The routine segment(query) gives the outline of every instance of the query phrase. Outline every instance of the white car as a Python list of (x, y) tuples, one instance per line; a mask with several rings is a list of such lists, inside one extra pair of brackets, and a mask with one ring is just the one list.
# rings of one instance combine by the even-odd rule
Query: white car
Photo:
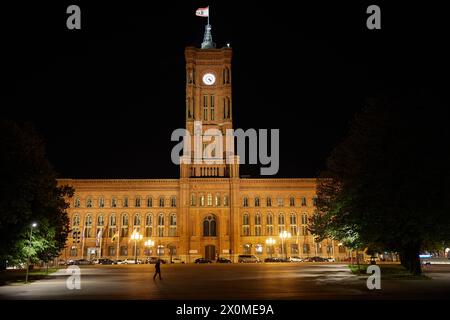
[(183, 264), (185, 263), (182, 259), (178, 258), (172, 258), (172, 259), (171, 263), (176, 264)]
[(137, 259), (137, 262), (134, 258), (128, 258), (124, 260), (120, 263), (117, 264), (140, 264), (144, 263), (141, 261), (143, 260)]
[(291, 256), (293, 257), (289, 257), (288, 260), (290, 262), (303, 262), (303, 259), (299, 258), (301, 257), (295, 256)]

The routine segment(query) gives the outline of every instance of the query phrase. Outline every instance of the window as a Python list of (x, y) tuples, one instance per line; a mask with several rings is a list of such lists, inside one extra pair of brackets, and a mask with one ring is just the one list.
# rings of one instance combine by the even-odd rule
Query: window
[(279, 206), (283, 206), (283, 198), (279, 197), (278, 199), (277, 197), (277, 205)]
[(208, 119), (207, 108), (208, 110), (208, 97), (209, 96), (205, 95), (203, 97), (203, 121), (207, 121)]
[(249, 216), (246, 212), (243, 216), (243, 236), (249, 236), (250, 234), (249, 217)]
[(291, 213), (290, 216), (290, 224), (292, 225), (296, 225), (297, 223), (296, 215), (295, 213)]
[(104, 226), (104, 219), (103, 215), (99, 215), (97, 219), (97, 226)]
[(99, 206), (100, 208), (104, 208), (104, 199), (105, 198), (101, 197), (99, 199)]
[(124, 237), (128, 237), (128, 227), (124, 227), (124, 225), (121, 229), (121, 236)]
[(134, 219), (134, 224), (132, 225), (136, 226), (140, 226), (141, 222), (140, 216), (139, 214), (135, 214)]
[(164, 235), (164, 225), (165, 221), (164, 220), (164, 214), (162, 213), (161, 212), (158, 216), (158, 237), (163, 237)]
[(308, 223), (307, 219), (308, 221), (307, 216), (307, 215), (308, 214), (304, 213), (302, 215), (302, 224), (306, 224)]
[(317, 206), (317, 199), (318, 201), (317, 197), (314, 197), (312, 198), (313, 206)]
[(114, 256), (116, 254), (115, 250), (115, 246), (108, 246), (108, 255), (110, 256)]
[(109, 238), (113, 238), (116, 233), (116, 227), (109, 226), (108, 229), (108, 236)]
[(255, 216), (255, 236), (261, 236), (262, 234), (261, 220), (261, 216), (258, 212)]
[(150, 237), (152, 236), (153, 220), (153, 215), (151, 214), (147, 214), (146, 219), (146, 224), (145, 235), (146, 237)]
[(249, 244), (244, 244), (243, 249), (243, 254), (247, 254), (247, 255), (251, 254), (251, 246), (253, 245)]
[(203, 236), (216, 236), (216, 220), (215, 216), (211, 215), (209, 215), (205, 217), (203, 221)]
[(301, 206), (306, 206), (307, 205), (306, 201), (306, 197), (302, 197), (301, 200)]
[(200, 197), (200, 206), (205, 206), (205, 197), (206, 196), (202, 195)]
[(74, 206), (74, 207), (79, 208), (80, 206), (80, 199), (78, 196), (76, 199), (75, 197)]
[(273, 215), (270, 213), (268, 213), (266, 217), (266, 221), (267, 235), (273, 235)]
[(213, 122), (215, 119), (215, 97), (216, 96), (212, 95), (210, 97), (210, 114), (211, 112), (210, 117)]
[(290, 247), (290, 251), (292, 255), (296, 255), (299, 254), (298, 245), (299, 244), (291, 244)]
[(191, 199), (190, 204), (192, 206), (196, 206), (196, 196), (193, 192), (191, 195)]
[(70, 254), (70, 256), (75, 257), (77, 256), (77, 248), (75, 247), (71, 247)]
[(86, 206), (87, 208), (91, 208), (93, 205), (92, 198), (90, 197), (88, 198), (87, 198), (86, 202)]
[(303, 236), (307, 236), (308, 235), (308, 231), (307, 226), (302, 226), (302, 234)]
[(280, 233), (284, 231), (285, 229), (285, 217), (283, 213), (280, 213), (278, 216), (278, 232)]
[(224, 195), (224, 199), (223, 204), (224, 206), (228, 206), (229, 200), (228, 195)]
[(262, 254), (263, 252), (263, 248), (262, 244), (256, 244), (255, 249), (256, 254)]
[(272, 198), (268, 197), (267, 197), (266, 201), (266, 205), (267, 207), (271, 207), (272, 205)]
[(128, 215), (126, 214), (125, 213), (122, 217), (122, 226), (128, 226), (128, 221), (129, 223), (128, 219)]
[(260, 205), (260, 198), (259, 197), (255, 197), (254, 202), (255, 207), (259, 207)]
[(148, 197), (147, 200), (147, 207), (153, 207), (153, 201), (152, 197)]
[(77, 215), (76, 214), (73, 218), (73, 226), (79, 226), (80, 224), (80, 217)]
[(208, 206), (212, 206), (212, 194), (207, 194), (207, 204)]
[(176, 236), (177, 226), (177, 219), (176, 214), (172, 214), (171, 213), (170, 218), (169, 236)]
[(310, 249), (309, 244), (304, 244), (303, 247), (303, 254), (308, 254), (310, 253)]
[(176, 207), (177, 205), (176, 197), (174, 196), (172, 196), (171, 199), (171, 207)]
[(220, 195), (218, 194), (216, 194), (215, 199), (215, 206), (220, 206)]
[(110, 226), (116, 226), (116, 217), (113, 213), (110, 217), (109, 222), (110, 220)]
[(92, 217), (89, 213), (86, 217), (85, 222), (85, 226), (89, 227), (92, 226)]
[(123, 207), (128, 207), (128, 197), (124, 197), (123, 202)]
[(339, 253), (346, 253), (346, 250), (344, 246), (343, 245), (339, 245), (338, 248)]
[(141, 198), (140, 197), (136, 197), (135, 200), (135, 207), (140, 207), (141, 205)]
[(322, 253), (322, 244), (319, 242), (318, 242), (315, 244), (316, 248), (316, 252), (318, 253)]
[(291, 225), (290, 228), (291, 232), (290, 230), (292, 236), (297, 236), (297, 226), (295, 225)]
[(164, 207), (165, 205), (164, 197), (160, 197), (159, 200), (159, 207)]
[(290, 197), (289, 202), (291, 207), (292, 205), (292, 207), (295, 206), (295, 198), (294, 197)]
[(114, 208), (117, 206), (117, 199), (114, 197), (112, 197), (111, 202), (111, 207)]
[(244, 197), (243, 200), (243, 205), (244, 207), (248, 207), (248, 197)]
[(121, 246), (120, 249), (120, 255), (123, 256), (127, 256), (128, 254), (128, 247), (126, 246)]

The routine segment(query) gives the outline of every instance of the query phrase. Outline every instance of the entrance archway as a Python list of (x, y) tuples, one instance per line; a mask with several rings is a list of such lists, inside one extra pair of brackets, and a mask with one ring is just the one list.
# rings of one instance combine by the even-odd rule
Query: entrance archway
[(214, 245), (206, 245), (205, 248), (205, 259), (214, 260), (215, 260), (216, 250)]

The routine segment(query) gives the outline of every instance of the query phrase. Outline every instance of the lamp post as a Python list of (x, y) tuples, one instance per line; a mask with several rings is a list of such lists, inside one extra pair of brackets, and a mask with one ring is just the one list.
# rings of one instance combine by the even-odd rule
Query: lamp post
[(137, 242), (138, 240), (142, 240), (143, 236), (136, 231), (134, 231), (131, 236), (131, 239), (134, 240), (135, 244), (135, 249), (134, 247), (135, 255), (135, 264), (137, 264)]
[(287, 251), (284, 250), (284, 241), (287, 239), (291, 238), (291, 233), (290, 233), (286, 231), (282, 231), (279, 236), (281, 240), (282, 246), (282, 252), (286, 253), (285, 254), (285, 258), (287, 261)]
[(276, 241), (276, 240), (272, 238), (268, 238), (267, 240), (266, 238), (266, 245), (271, 248), (270, 253), (270, 258), (272, 258), (272, 254), (273, 246), (275, 245)]
[(36, 224), (35, 222), (31, 224), (30, 231), (29, 248), (27, 260), (27, 265), (26, 276), (25, 283), (29, 282), (28, 281), (29, 268), (30, 262), (30, 255), (32, 247), (32, 230), (37, 226), (37, 222)]
[[(150, 248), (154, 246), (154, 241), (150, 239), (146, 241), (145, 242), (144, 244), (145, 246), (146, 247)], [(147, 255), (149, 255), (148, 253)]]

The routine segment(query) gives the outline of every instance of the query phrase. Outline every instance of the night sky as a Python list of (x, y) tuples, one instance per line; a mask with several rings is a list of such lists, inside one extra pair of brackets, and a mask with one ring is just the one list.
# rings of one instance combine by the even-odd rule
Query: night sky
[[(45, 140), (49, 159), (61, 177), (74, 178), (178, 178), (179, 168), (170, 162), (171, 134), (174, 129), (185, 127), (185, 84), (184, 47), (193, 45), (199, 47), (202, 40), (206, 18), (195, 17), (195, 9), (211, 5), (211, 21), (214, 40), (219, 48), (230, 42), (233, 49), (233, 115), (235, 128), (280, 128), (280, 177), (315, 177), (324, 166), (326, 158), (334, 146), (345, 136), (354, 113), (363, 108), (371, 97), (424, 89), (431, 90), (435, 96), (448, 103), (449, 50), (448, 13), (438, 3), (419, 6), (396, 1), (397, 5), (371, 2), (357, 4), (344, 1), (306, 5), (302, 2), (258, 1), (146, 1), (146, 5), (127, 1), (93, 5), (91, 1), (59, 1), (49, 5), (22, 2), (14, 7), (2, 6), (2, 27), (3, 77), (6, 81), (1, 94), (1, 116), (34, 123)], [(71, 4), (79, 4), (82, 12), (82, 30), (66, 29), (66, 7)], [(382, 30), (366, 29), (366, 9), (369, 4), (379, 4), (382, 12)], [(241, 173), (255, 177), (259, 174), (259, 166), (241, 166)]]

